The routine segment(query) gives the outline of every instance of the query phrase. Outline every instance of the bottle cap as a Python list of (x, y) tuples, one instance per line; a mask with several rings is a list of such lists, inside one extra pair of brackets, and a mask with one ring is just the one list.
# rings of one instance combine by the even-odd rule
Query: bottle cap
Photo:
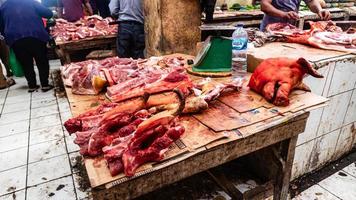
[(242, 23), (237, 23), (236, 27), (243, 27), (245, 25)]

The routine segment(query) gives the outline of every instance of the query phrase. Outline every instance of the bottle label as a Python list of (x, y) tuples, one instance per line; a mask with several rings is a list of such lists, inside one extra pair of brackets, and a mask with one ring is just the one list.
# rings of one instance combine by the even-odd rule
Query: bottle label
[(236, 38), (238, 39), (233, 39), (232, 44), (232, 49), (235, 50), (243, 50), (247, 49), (247, 39), (245, 38)]

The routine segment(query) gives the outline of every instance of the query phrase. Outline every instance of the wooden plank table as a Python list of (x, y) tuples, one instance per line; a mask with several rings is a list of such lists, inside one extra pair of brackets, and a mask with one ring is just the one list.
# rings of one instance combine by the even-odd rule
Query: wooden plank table
[(56, 42), (57, 47), (56, 45), (55, 51), (58, 56), (60, 59), (62, 64), (68, 64), (72, 62), (73, 58), (73, 54), (85, 50), (112, 50), (116, 53), (116, 35), (110, 35), (108, 36), (102, 36), (91, 38), (87, 38), (75, 41), (61, 42)]
[[(165, 159), (158, 163), (150, 163), (139, 168), (136, 174), (130, 178), (126, 177), (122, 174), (112, 178), (107, 168), (104, 159), (99, 158), (95, 159), (86, 158), (85, 163), (93, 193), (94, 199), (129, 199), (134, 198), (198, 173), (267, 147), (276, 147), (279, 164), (277, 169), (278, 173), (273, 180), (274, 186), (274, 199), (287, 199), (290, 176), (298, 134), (303, 133), (310, 110), (325, 105), (326, 99), (308, 92), (295, 91), (291, 96), (291, 105), (287, 107), (276, 107), (268, 103), (261, 97), (244, 86), (241, 92), (223, 96), (211, 104), (209, 109), (202, 113), (180, 117), (180, 123), (185, 126), (186, 132), (173, 146), (172, 150), (168, 151)], [(67, 93), (73, 115), (75, 116), (97, 105), (106, 99), (102, 96), (87, 96), (73, 95), (70, 88), (66, 88)], [(191, 77), (196, 81), (201, 78)]]

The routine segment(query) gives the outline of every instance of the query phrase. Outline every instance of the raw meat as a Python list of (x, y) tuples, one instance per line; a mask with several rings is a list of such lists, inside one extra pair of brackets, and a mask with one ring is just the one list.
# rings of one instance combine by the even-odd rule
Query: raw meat
[(356, 33), (351, 30), (345, 32), (333, 22), (329, 21), (325, 22), (309, 22), (312, 29), (304, 31), (297, 28), (289, 24), (279, 23), (271, 24), (267, 26), (267, 31), (272, 34), (279, 38), (278, 41), (282, 41), (286, 42), (304, 44), (312, 46), (318, 48), (322, 49), (339, 51), (348, 52), (356, 52)]
[(75, 94), (84, 94), (95, 95), (102, 91), (107, 81), (106, 80), (105, 76), (100, 70), (98, 65), (90, 64), (87, 65), (82, 67), (78, 72), (74, 74), (72, 78), (73, 82), (72, 87), (72, 93)]
[(136, 131), (127, 148), (122, 155), (122, 159), (124, 166), (125, 176), (133, 176), (135, 172), (138, 167), (145, 163), (154, 161), (158, 161), (162, 159), (164, 154), (168, 149), (169, 146), (183, 134), (185, 130), (183, 126), (177, 125), (174, 121), (174, 116), (167, 114), (160, 114), (153, 117), (140, 124)]
[(128, 81), (123, 84), (116, 85), (108, 88), (107, 95), (110, 100), (114, 102), (118, 102), (126, 100), (135, 97), (142, 96), (146, 93), (150, 94), (159, 93), (166, 91), (171, 91), (175, 89), (179, 89), (184, 93), (189, 93), (189, 89), (192, 88), (192, 83), (189, 78), (185, 73), (181, 73), (175, 70), (167, 74), (152, 73), (151, 75), (144, 77), (139, 77)]
[(117, 34), (117, 25), (109, 25), (113, 20), (109, 18), (104, 19), (99, 16), (96, 15), (92, 16), (86, 17), (76, 22), (69, 22), (63, 19), (56, 19), (56, 25), (52, 28), (51, 33), (57, 42), (61, 43), (78, 40), (86, 38), (101, 36), (113, 35)]
[(313, 76), (318, 78), (322, 78), (323, 76), (317, 73), (313, 68), (310, 63), (303, 58), (295, 59), (286, 58), (280, 57), (282, 58), (275, 58), (265, 59), (255, 70), (250, 79), (248, 86), (254, 91), (263, 95), (265, 99), (277, 106), (289, 106), (289, 100), (288, 96), (293, 89), (300, 89), (310, 91), (310, 88), (303, 83), (302, 80), (305, 74), (309, 74)]

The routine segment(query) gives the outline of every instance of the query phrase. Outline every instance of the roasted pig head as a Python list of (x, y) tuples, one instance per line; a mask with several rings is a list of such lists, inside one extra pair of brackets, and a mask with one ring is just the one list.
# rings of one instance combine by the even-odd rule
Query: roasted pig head
[(265, 99), (277, 106), (289, 106), (289, 100), (288, 96), (293, 89), (299, 89), (307, 91), (310, 91), (310, 88), (302, 82), (304, 75), (309, 74), (317, 78), (323, 78), (323, 76), (316, 72), (308, 61), (303, 58), (296, 59), (286, 58), (270, 58), (263, 61), (256, 69), (252, 75), (248, 85), (254, 91), (263, 95)]

